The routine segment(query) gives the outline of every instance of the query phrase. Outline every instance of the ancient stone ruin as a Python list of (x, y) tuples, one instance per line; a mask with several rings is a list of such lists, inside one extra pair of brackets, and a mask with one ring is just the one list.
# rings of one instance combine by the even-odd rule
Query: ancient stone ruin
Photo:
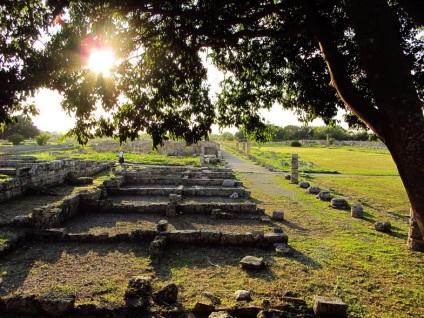
[[(201, 245), (273, 248), (286, 255), (291, 255), (287, 235), (275, 222), (284, 222), (284, 212), (274, 211), (272, 221), (265, 213), (265, 209), (258, 207), (250, 198), (251, 192), (243, 187), (243, 183), (236, 179), (231, 169), (215, 167), (161, 166), (125, 165), (121, 167), (111, 162), (101, 162), (90, 160), (64, 159), (47, 162), (38, 162), (34, 159), (28, 159), (2, 161), (2, 171), (7, 172), (10, 178), (0, 184), (0, 198), (4, 203), (35, 190), (39, 190), (38, 195), (54, 194), (54, 187), (66, 183), (81, 187), (80, 190), (54, 203), (42, 206), (33, 206), (31, 211), (24, 211), (20, 214), (3, 221), (0, 225), (3, 230), (19, 233), (14, 239), (6, 242), (0, 250), (0, 255), (5, 255), (11, 251), (19, 249), (20, 244), (27, 242), (50, 242), (54, 244), (137, 242), (148, 244), (151, 263), (160, 264), (169, 247), (175, 244), (194, 246)], [(87, 314), (88, 307), (75, 307), (75, 296), (64, 298), (56, 294), (38, 295), (13, 294), (0, 299), (0, 314), (23, 314), (59, 316), (70, 313), (75, 314)], [(75, 232), (68, 231), (67, 224), (81, 215), (90, 215), (94, 218), (98, 215), (133, 214), (142, 219), (149, 215), (158, 220), (153, 226), (136, 228), (120, 234)], [(146, 298), (155, 299), (156, 303), (175, 301), (177, 292), (171, 285), (167, 290), (153, 292), (145, 279), (134, 279), (129, 282), (128, 289), (124, 296), (128, 308), (115, 309), (106, 313), (90, 307), (89, 314), (94, 316), (110, 315), (117, 310), (122, 312), (139, 313), (147, 307)], [(221, 227), (214, 228), (176, 229), (169, 225), (171, 220), (200, 215), (217, 223), (230, 219), (245, 219), (253, 221), (251, 230), (247, 232), (238, 232)], [(105, 170), (114, 174), (99, 187), (90, 186), (90, 176)], [(200, 302), (195, 308), (202, 308)], [(264, 223), (268, 229), (264, 231)], [(255, 307), (256, 312), (262, 310)], [(205, 148), (205, 155), (209, 151)]]

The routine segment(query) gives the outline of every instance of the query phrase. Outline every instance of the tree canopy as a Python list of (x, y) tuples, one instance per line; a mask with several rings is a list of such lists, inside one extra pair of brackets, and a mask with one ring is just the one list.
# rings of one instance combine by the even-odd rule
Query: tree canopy
[[(306, 122), (320, 116), (327, 124), (335, 124), (334, 116), (339, 108), (347, 111), (345, 118), (351, 126), (366, 126), (351, 111), (336, 92), (325, 61), (322, 57), (316, 33), (326, 31), (343, 62), (343, 69), (354, 88), (369, 104), (374, 105), (374, 98), (362, 66), (354, 39), (355, 34), (342, 1), (152, 1), (46, 1), (30, 1), (25, 3), (8, 0), (2, 6), (2, 31), (1, 78), (7, 84), (2, 91), (0, 120), (7, 123), (13, 110), (34, 111), (31, 105), (23, 106), (22, 101), (38, 87), (43, 86), (59, 91), (65, 99), (62, 105), (67, 112), (76, 114), (77, 122), (73, 131), (82, 143), (95, 136), (118, 136), (122, 140), (135, 138), (143, 130), (152, 135), (155, 145), (169, 138), (182, 138), (191, 143), (207, 136), (214, 121), (220, 125), (242, 127), (248, 134), (261, 139), (267, 126), (257, 110), (279, 103), (283, 108), (296, 110), (301, 120)], [(424, 74), (422, 60), (423, 42), (417, 39), (418, 28), (397, 3), (393, 2), (390, 7), (421, 101), (423, 97)], [(93, 72), (86, 66), (91, 49), (110, 46), (119, 60), (109, 78)], [(219, 98), (213, 104), (208, 93), (207, 72), (200, 56), (203, 51), (226, 75)], [(111, 117), (96, 117), (96, 109), (101, 106)], [(37, 46), (37, 41), (48, 41)]]

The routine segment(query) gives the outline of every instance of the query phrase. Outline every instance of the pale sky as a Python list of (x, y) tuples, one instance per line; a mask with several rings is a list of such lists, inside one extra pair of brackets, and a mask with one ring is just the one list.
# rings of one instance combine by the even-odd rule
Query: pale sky
[[(62, 109), (60, 104), (61, 100), (61, 96), (57, 93), (43, 88), (35, 97), (34, 100), (36, 106), (39, 110), (40, 114), (33, 118), (33, 122), (40, 130), (44, 131), (65, 133), (72, 128), (75, 122), (74, 118), (67, 115)], [(268, 122), (277, 126), (283, 127), (289, 125), (302, 125), (292, 111), (282, 110), (281, 106), (276, 105), (270, 110), (262, 110), (261, 113)], [(223, 74), (218, 71), (214, 66), (207, 62), (204, 62), (207, 64), (208, 72), (208, 82), (210, 83), (212, 95), (219, 89), (218, 83), (223, 79)], [(323, 121), (318, 119), (309, 124), (315, 126), (320, 126), (324, 125)], [(213, 133), (219, 133), (218, 125), (213, 126)], [(229, 129), (227, 128), (222, 131), (228, 131), (235, 133), (238, 129)]]

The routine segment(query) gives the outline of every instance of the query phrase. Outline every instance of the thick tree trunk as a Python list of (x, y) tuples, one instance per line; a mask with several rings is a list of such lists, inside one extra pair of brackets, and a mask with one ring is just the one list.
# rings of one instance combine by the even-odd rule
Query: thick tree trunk
[(406, 190), (411, 204), (411, 226), (409, 241), (409, 246), (414, 249), (424, 251), (424, 189), (423, 185), (424, 177), (424, 119), (421, 101), (420, 101), (406, 60), (402, 51), (391, 13), (386, 0), (375, 0), (371, 3), (367, 0), (344, 0), (355, 31), (356, 39), (362, 63), (373, 92), (379, 114), (377, 123), (370, 127), (386, 144), (393, 157)]

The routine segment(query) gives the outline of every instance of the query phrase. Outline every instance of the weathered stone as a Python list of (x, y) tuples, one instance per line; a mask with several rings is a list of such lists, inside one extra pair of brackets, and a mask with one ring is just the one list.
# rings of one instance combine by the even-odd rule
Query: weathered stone
[(124, 298), (126, 303), (126, 306), (134, 308), (145, 308), (149, 303), (150, 298), (152, 293), (151, 281), (151, 277), (136, 277), (130, 279), (128, 286), (125, 292)]
[(221, 236), (221, 232), (219, 231), (203, 231), (203, 229), (200, 233), (200, 240), (202, 243), (211, 244), (219, 244), (220, 242)]
[(177, 213), (177, 205), (174, 203), (169, 203), (166, 207), (166, 216), (169, 217), (175, 217)]
[(290, 318), (292, 317), (291, 313), (275, 309), (271, 309), (267, 310), (261, 310), (256, 317), (257, 318)]
[(326, 317), (347, 317), (347, 310), (348, 306), (339, 298), (333, 297), (335, 298), (328, 298), (321, 296), (315, 296), (313, 300), (313, 308), (314, 312), (317, 316)]
[(20, 294), (13, 297), (9, 298), (5, 300), (5, 305), (8, 313), (17, 314), (31, 315), (35, 315), (40, 313), (40, 305), (35, 295), (28, 295)]
[(234, 187), (235, 185), (235, 180), (231, 179), (225, 179), (224, 181), (223, 179), (222, 186), (225, 187)]
[(195, 313), (202, 316), (210, 315), (211, 313), (215, 311), (215, 306), (201, 302), (197, 302), (194, 306), (192, 310)]
[(266, 209), (264, 208), (257, 207), (256, 212), (257, 210), (257, 213), (262, 215), (265, 214)]
[(283, 221), (284, 219), (284, 211), (276, 210), (277, 211), (273, 211), (272, 215), (272, 219), (274, 220)]
[(214, 295), (208, 292), (202, 292), (202, 296), (204, 296), (204, 297), (209, 299), (212, 303), (214, 305), (220, 305), (221, 303), (221, 299)]
[(313, 194), (319, 194), (321, 190), (319, 187), (315, 186), (310, 186), (308, 189), (308, 193)]
[(63, 240), (66, 234), (67, 234), (67, 230), (64, 228), (53, 228), (49, 229), (41, 230), (36, 234), (36, 237), (42, 240), (51, 241), (59, 241)]
[(299, 182), (299, 187), (304, 189), (308, 189), (310, 187), (310, 183), (306, 181), (303, 181)]
[(44, 294), (40, 300), (40, 305), (42, 310), (51, 316), (57, 317), (61, 317), (70, 311), (74, 308), (75, 300), (75, 295), (64, 295), (59, 292), (52, 291), (48, 293)]
[(265, 223), (269, 223), (271, 222), (271, 218), (270, 220), (269, 216), (261, 216), (260, 218), (260, 222)]
[(172, 203), (180, 203), (182, 200), (182, 196), (178, 194), (170, 194), (169, 197), (169, 202)]
[(169, 304), (173, 304), (177, 302), (178, 292), (178, 287), (174, 284), (173, 283), (166, 286), (157, 292), (153, 294), (153, 298), (155, 302), (155, 303), (168, 305)]
[(157, 225), (157, 229), (159, 232), (163, 232), (168, 230), (168, 221), (166, 220), (160, 220)]
[(390, 232), (391, 230), (391, 223), (389, 222), (375, 222), (374, 225), (375, 230), (382, 232)]
[(317, 198), (323, 201), (327, 201), (331, 200), (331, 193), (328, 191), (323, 191), (321, 190), (316, 197)]
[(293, 253), (293, 252), (292, 248), (287, 245), (288, 244), (282, 243), (275, 243), (274, 245), (276, 253), (278, 254), (285, 255), (292, 255)]
[(261, 308), (257, 306), (246, 306), (248, 307), (241, 306), (232, 310), (232, 314), (236, 317), (244, 318), (253, 317), (257, 317), (258, 313), (260, 312)]
[(221, 233), (221, 244), (224, 245), (249, 245), (253, 243), (254, 242), (254, 238), (253, 237), (250, 233), (246, 234), (238, 233)]
[(207, 317), (210, 318), (233, 318), (233, 316), (232, 316), (226, 311), (216, 311), (218, 312), (213, 312)]
[(284, 176), (285, 180), (290, 180), (291, 179), (291, 175), (287, 174)]
[(264, 261), (263, 258), (253, 257), (255, 256), (245, 256), (240, 262), (241, 265), (243, 269), (253, 269), (255, 270), (264, 269), (266, 266)]
[(350, 207), (350, 206), (346, 200), (347, 199), (341, 198), (333, 198), (331, 201), (331, 205), (333, 208), (340, 209), (349, 209)]
[(267, 233), (264, 238), (267, 243), (271, 245), (272, 245), (276, 243), (288, 243), (288, 234), (286, 233)]
[(229, 197), (229, 198), (234, 199), (239, 198), (239, 196), (237, 192), (232, 193)]
[(149, 247), (149, 253), (151, 257), (157, 259), (162, 257), (163, 251), (166, 246), (166, 240), (165, 238), (161, 236), (157, 236), (150, 244)]
[(177, 231), (167, 232), (167, 237), (171, 244), (172, 243), (195, 243), (199, 242), (200, 238), (200, 231), (196, 230), (181, 230)]
[(358, 204), (359, 205), (353, 205), (351, 208), (351, 216), (355, 218), (363, 218), (363, 209), (362, 205)]
[(278, 226), (274, 226), (276, 227), (272, 227), (271, 229), (273, 233), (282, 233), (284, 232), (282, 228)]
[(234, 292), (235, 298), (235, 300), (238, 301), (250, 301), (252, 300), (250, 292), (245, 290), (238, 290)]

